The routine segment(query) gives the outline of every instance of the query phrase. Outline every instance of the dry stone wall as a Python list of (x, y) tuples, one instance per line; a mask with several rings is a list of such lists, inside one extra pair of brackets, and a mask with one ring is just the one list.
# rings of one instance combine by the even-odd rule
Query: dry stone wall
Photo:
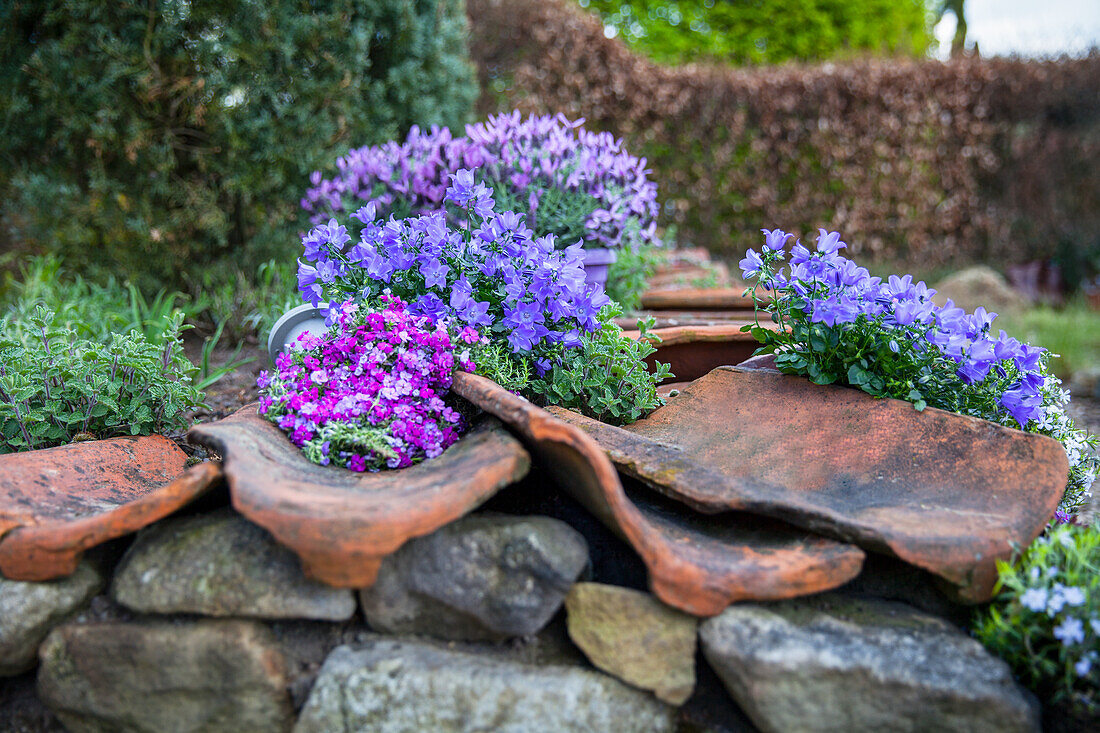
[[(409, 544), (384, 561), (377, 586), (357, 594), (309, 581), (287, 549), (228, 507), (202, 507), (197, 513), (163, 520), (85, 560), (75, 576), (43, 584), (0, 580), (0, 671), (0, 718), (22, 731), (511, 731), (827, 730), (882, 725), (890, 729), (976, 730), (991, 721), (1007, 730), (1037, 730), (1038, 704), (1016, 686), (1007, 668), (940, 615), (868, 594), (899, 598), (898, 589), (880, 581), (900, 568), (880, 559), (848, 588), (809, 600), (737, 605), (707, 621), (668, 608), (638, 585), (637, 559), (607, 530), (588, 521), (586, 512), (535, 476), (504, 492), (481, 510)], [(900, 597), (950, 616), (954, 606), (911, 568)]]

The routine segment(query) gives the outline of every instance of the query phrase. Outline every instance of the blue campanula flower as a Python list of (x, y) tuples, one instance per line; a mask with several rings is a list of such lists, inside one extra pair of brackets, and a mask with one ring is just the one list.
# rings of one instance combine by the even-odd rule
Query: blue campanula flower
[(457, 206), (464, 208), (475, 197), (475, 181), (473, 169), (461, 169), (450, 175), (451, 184), (446, 193), (447, 199), (451, 201)]
[(792, 248), (791, 253), (790, 262), (795, 265), (803, 264), (812, 258), (812, 254), (808, 248), (802, 245), (800, 241), (796, 241), (796, 245)]
[(434, 257), (429, 257), (419, 266), (419, 271), (425, 279), (425, 286), (431, 288), (445, 286), (447, 282), (447, 275), (450, 269), (446, 264)]
[(812, 301), (812, 309), (811, 320), (816, 323), (822, 323), (832, 327), (838, 323), (846, 323), (854, 321), (859, 314), (858, 306), (848, 298), (831, 296), (823, 300)]
[(778, 252), (784, 250), (785, 245), (787, 240), (794, 235), (786, 233), (779, 229), (772, 230), (762, 229), (761, 231), (765, 236), (765, 248)]
[(304, 300), (316, 306), (322, 299), (322, 286), (317, 282), (318, 276), (316, 268), (308, 265), (299, 260), (298, 264), (297, 277), (299, 290)]
[(930, 302), (922, 302), (915, 300), (900, 300), (894, 303), (893, 312), (894, 317), (898, 325), (907, 326), (917, 323), (924, 323), (931, 319), (933, 312), (934, 304)]
[(1084, 641), (1084, 628), (1081, 620), (1073, 617), (1066, 617), (1062, 623), (1053, 629), (1053, 635), (1065, 646), (1069, 646), (1080, 643)]
[(829, 232), (824, 229), (820, 229), (816, 247), (817, 251), (826, 255), (832, 255), (837, 254), (838, 250), (847, 246), (844, 242), (840, 241), (840, 234), (837, 232)]
[(998, 402), (1017, 422), (1021, 428), (1026, 428), (1027, 424), (1038, 415), (1042, 404), (1042, 395), (1031, 390), (1021, 383), (1016, 386), (1005, 391)]
[(1048, 591), (1043, 588), (1030, 588), (1020, 596), (1020, 603), (1029, 610), (1038, 613), (1044, 612), (1046, 608), (1048, 600)]
[(547, 333), (547, 329), (542, 325), (543, 317), (541, 310), (536, 303), (519, 303), (513, 308), (505, 307), (505, 317), (501, 323), (508, 329), (506, 337), (515, 349), (525, 351), (530, 351), (538, 340)]
[(755, 277), (763, 266), (763, 261), (760, 255), (754, 249), (749, 249), (745, 257), (738, 263), (743, 277), (747, 279)]

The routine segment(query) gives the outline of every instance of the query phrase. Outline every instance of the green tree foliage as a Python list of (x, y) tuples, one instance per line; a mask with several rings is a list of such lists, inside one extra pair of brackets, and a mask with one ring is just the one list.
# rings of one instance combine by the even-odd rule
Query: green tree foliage
[(0, 241), (63, 254), (67, 264), (103, 264), (143, 282), (180, 284), (183, 274), (199, 265), (228, 258), (250, 267), (273, 253), (293, 251), (299, 226), (298, 200), (308, 185), (308, 176), (350, 146), (402, 137), (411, 124), (459, 125), (470, 115), (477, 90), (467, 51), (464, 0), (158, 0), (148, 2), (86, 0), (12, 0), (0, 4), (0, 184)]
[(626, 42), (658, 61), (673, 64), (705, 60), (744, 64), (778, 63), (790, 60), (815, 61), (862, 52), (920, 56), (928, 50), (932, 37), (929, 14), (923, 0), (578, 0), (580, 5), (599, 12), (610, 32), (617, 32)]

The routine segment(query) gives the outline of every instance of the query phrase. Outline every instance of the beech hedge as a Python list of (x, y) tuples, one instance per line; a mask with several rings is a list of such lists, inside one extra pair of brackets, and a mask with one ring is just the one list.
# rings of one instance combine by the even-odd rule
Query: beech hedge
[(805, 235), (822, 226), (844, 232), (853, 252), (881, 260), (913, 262), (927, 268), (977, 261), (1008, 263), (1100, 252), (1100, 55), (1039, 61), (968, 58), (950, 62), (860, 59), (848, 62), (741, 69), (706, 65), (662, 67), (630, 51), (619, 39), (606, 39), (600, 20), (566, 0), (468, 0), (472, 31), (471, 46), (482, 84), (481, 112), (517, 107), (530, 112), (558, 111), (624, 137), (631, 150), (648, 157), (664, 201), (665, 223), (677, 225), (680, 239), (733, 259), (757, 241), (761, 227), (779, 227)]

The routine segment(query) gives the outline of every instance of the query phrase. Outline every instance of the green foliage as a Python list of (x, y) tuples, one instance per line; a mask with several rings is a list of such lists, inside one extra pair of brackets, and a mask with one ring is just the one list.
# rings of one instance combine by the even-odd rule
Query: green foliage
[(993, 603), (976, 614), (973, 633), (985, 646), (1008, 662), (1019, 679), (1045, 702), (1058, 705), (1077, 715), (1100, 715), (1100, 528), (1061, 524), (1033, 543), (1014, 563), (999, 562), (998, 594)]
[(641, 304), (641, 295), (645, 290), (649, 279), (653, 276), (662, 257), (661, 250), (653, 246), (643, 246), (636, 249), (624, 248), (617, 252), (617, 259), (609, 268), (605, 291), (610, 298), (620, 304), (625, 311), (637, 310)]
[(475, 344), (470, 349), (472, 361), (477, 365), (476, 373), (489, 379), (508, 390), (520, 394), (527, 391), (531, 380), (532, 368), (528, 360), (524, 358), (516, 358), (506, 341), (499, 339), (491, 339), (485, 344)]
[(219, 0), (199, 3), (171, 0), (153, 3), (105, 2), (98, 0), (13, 0), (0, 7), (0, 147), (0, 236), (32, 250), (55, 251), (75, 266), (102, 265), (152, 291), (165, 282), (177, 284), (198, 265), (229, 259), (254, 263), (297, 247), (298, 201), (309, 175), (349, 145), (400, 138), (412, 123), (460, 125), (470, 114), (477, 89), (465, 44), (466, 20), (463, 0)]
[(631, 45), (660, 62), (674, 64), (705, 60), (744, 64), (768, 64), (791, 60), (816, 61), (862, 52), (923, 57), (933, 42), (930, 18), (924, 0), (757, 0), (753, 2), (725, 2), (721, 0), (579, 0), (580, 5), (600, 13), (606, 27), (613, 28)]
[[(139, 336), (155, 347), (161, 348), (171, 336), (171, 324), (178, 319), (181, 323), (194, 321), (214, 307), (204, 296), (196, 301), (180, 292), (159, 291), (151, 298), (146, 298), (132, 283), (120, 284), (113, 276), (100, 284), (65, 271), (56, 256), (32, 257), (24, 263), (18, 278), (10, 278), (0, 294), (0, 317), (5, 319), (4, 336), (27, 345), (38, 341), (41, 335), (32, 318), (41, 307), (50, 315), (50, 329), (68, 329), (77, 338), (108, 345), (117, 334)], [(223, 335), (226, 318), (214, 321), (213, 334), (204, 339), (199, 368), (189, 373), (197, 389), (204, 391), (224, 376), (248, 361), (238, 359), (241, 348), (223, 365), (213, 366), (211, 356)], [(245, 288), (246, 279), (239, 284), (244, 292), (255, 292), (255, 288)], [(193, 325), (182, 325), (180, 331), (189, 330)]]
[(237, 266), (217, 266), (205, 268), (189, 277), (188, 290), (197, 293), (198, 320), (210, 328), (221, 329), (230, 340), (238, 343), (250, 339), (265, 338), (279, 317), (291, 308), (303, 302), (297, 289), (296, 262), (290, 259), (278, 260), (272, 259), (260, 264), (255, 271), (247, 271)]
[(492, 187), (497, 211), (529, 212), (529, 197), (538, 196), (537, 219), (527, 212), (527, 224), (540, 236), (553, 233), (560, 240), (559, 246), (569, 246), (584, 238), (588, 232), (585, 223), (593, 213), (602, 206), (599, 200), (584, 191), (575, 191), (553, 186), (532, 183), (520, 192), (503, 183), (489, 178), (485, 182)]
[(22, 333), (34, 332), (34, 338), (13, 338), (9, 320), (0, 320), (0, 453), (49, 447), (70, 442), (76, 434), (89, 433), (99, 438), (144, 434), (183, 428), (182, 413), (198, 404), (202, 396), (189, 377), (193, 367), (184, 356), (179, 335), (182, 324), (182, 313), (174, 313), (158, 346), (136, 331), (112, 335), (106, 344), (78, 337), (72, 328), (58, 327), (55, 315), (39, 305)]
[[(387, 426), (378, 427), (367, 424), (349, 422), (338, 420), (329, 420), (319, 426), (314, 437), (302, 446), (303, 453), (311, 462), (321, 465), (330, 465), (330, 455), (344, 452), (374, 456), (383, 461), (398, 456), (390, 444), (391, 437)], [(274, 415), (268, 417), (274, 423)]]
[(651, 342), (657, 338), (648, 332), (654, 322), (652, 318), (638, 322), (640, 337), (636, 340), (625, 337), (612, 320), (622, 315), (621, 308), (610, 304), (599, 314), (603, 324), (600, 331), (582, 336), (582, 347), (565, 352), (563, 359), (542, 378), (531, 382), (530, 391), (541, 401), (575, 410), (595, 419), (615, 425), (630, 424), (663, 404), (656, 390), (657, 385), (672, 376), (668, 364), (658, 364), (655, 372), (649, 372), (644, 359), (656, 351)]
[(130, 283), (124, 285), (112, 276), (100, 283), (66, 271), (57, 256), (30, 257), (22, 266), (18, 278), (10, 276), (0, 296), (0, 314), (8, 318), (7, 336), (22, 339), (39, 337), (37, 331), (30, 328), (31, 318), (41, 304), (52, 314), (52, 327), (72, 329), (78, 338), (107, 343), (112, 334), (136, 331), (156, 345), (161, 345), (168, 325), (178, 312), (188, 321), (200, 311), (184, 293), (161, 290), (149, 299)]

